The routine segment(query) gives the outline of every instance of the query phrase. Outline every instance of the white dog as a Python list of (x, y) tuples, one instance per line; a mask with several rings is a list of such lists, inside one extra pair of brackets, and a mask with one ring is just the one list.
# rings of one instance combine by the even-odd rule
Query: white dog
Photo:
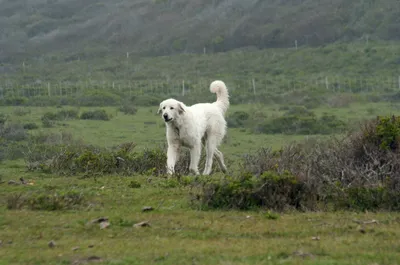
[(173, 174), (175, 165), (178, 160), (181, 146), (190, 147), (190, 163), (189, 170), (193, 172), (197, 175), (199, 174), (198, 166), (201, 154), (202, 141), (205, 141), (206, 155), (206, 161), (203, 175), (209, 175), (212, 169), (213, 157), (215, 155), (222, 171), (227, 173), (227, 169), (225, 165), (223, 155), (217, 148), (221, 143), (226, 133), (227, 124), (224, 116), (229, 106), (229, 96), (227, 88), (224, 82), (218, 80), (211, 83), (210, 87), (210, 91), (217, 94), (217, 101), (213, 103), (202, 103), (191, 106), (187, 106), (183, 103), (174, 99), (167, 99), (160, 103), (158, 114), (162, 112), (162, 117), (166, 124), (166, 135), (168, 144), (167, 159), (167, 169), (169, 174)]

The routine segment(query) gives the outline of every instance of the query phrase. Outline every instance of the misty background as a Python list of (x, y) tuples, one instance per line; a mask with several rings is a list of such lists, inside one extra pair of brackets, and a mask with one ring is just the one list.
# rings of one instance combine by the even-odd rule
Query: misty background
[(311, 87), (351, 91), (400, 88), (399, 66), (400, 59), (398, 42), (400, 38), (400, 6), (396, 0), (191, 0), (118, 0), (114, 1), (96, 0), (0, 0), (0, 97), (67, 95), (73, 94), (83, 89), (98, 88), (123, 91), (130, 94), (137, 92), (185, 96), (197, 89), (203, 91), (210, 81), (217, 78), (225, 80), (231, 88), (254, 94), (258, 91), (285, 91)]
[(113, 52), (129, 52), (150, 56), (183, 53), (203, 53), (205, 47), (208, 52), (220, 52), (244, 47), (273, 48), (294, 47), (296, 39), (299, 46), (318, 46), (340, 41), (349, 42), (365, 38), (376, 40), (400, 40), (400, 5), (394, 0), (232, 0), (116, 0), (110, 1), (96, 0), (0, 0), (0, 59), (4, 62), (13, 62), (28, 56), (40, 58), (42, 54), (60, 52), (74, 54), (86, 49)]

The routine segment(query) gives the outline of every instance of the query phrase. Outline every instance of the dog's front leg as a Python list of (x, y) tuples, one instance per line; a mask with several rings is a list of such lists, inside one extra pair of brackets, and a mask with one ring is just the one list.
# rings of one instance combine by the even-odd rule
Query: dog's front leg
[(201, 152), (201, 141), (200, 141), (194, 145), (190, 150), (190, 157), (191, 155), (189, 170), (193, 172), (197, 175), (199, 175), (198, 165), (200, 160)]
[(180, 148), (180, 146), (176, 144), (172, 144), (168, 146), (167, 157), (167, 173), (170, 174), (174, 174), (175, 171), (174, 170), (175, 165), (179, 158)]

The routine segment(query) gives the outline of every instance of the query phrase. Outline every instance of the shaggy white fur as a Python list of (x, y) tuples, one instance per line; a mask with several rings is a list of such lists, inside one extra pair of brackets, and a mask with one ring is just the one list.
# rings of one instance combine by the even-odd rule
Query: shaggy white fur
[(229, 106), (229, 96), (227, 88), (224, 82), (217, 80), (210, 84), (210, 91), (217, 94), (217, 100), (213, 103), (201, 103), (190, 106), (187, 106), (183, 103), (174, 99), (167, 99), (160, 103), (158, 113), (162, 113), (162, 117), (166, 124), (166, 136), (168, 144), (167, 161), (168, 174), (173, 174), (175, 165), (178, 160), (181, 146), (190, 147), (190, 163), (189, 170), (193, 172), (197, 175), (199, 174), (198, 166), (201, 154), (202, 140), (205, 142), (206, 154), (206, 161), (203, 175), (209, 175), (212, 169), (213, 157), (215, 156), (223, 172), (228, 172), (224, 162), (223, 154), (217, 148), (221, 143), (226, 133), (227, 124), (224, 116)]

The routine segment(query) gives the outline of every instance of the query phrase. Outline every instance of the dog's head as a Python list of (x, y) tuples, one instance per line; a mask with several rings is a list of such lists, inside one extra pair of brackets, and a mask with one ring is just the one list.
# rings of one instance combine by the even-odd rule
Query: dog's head
[(185, 111), (185, 105), (181, 102), (174, 99), (167, 99), (160, 103), (160, 105), (157, 113), (160, 114), (166, 123), (170, 122), (179, 118), (179, 116), (183, 114)]

